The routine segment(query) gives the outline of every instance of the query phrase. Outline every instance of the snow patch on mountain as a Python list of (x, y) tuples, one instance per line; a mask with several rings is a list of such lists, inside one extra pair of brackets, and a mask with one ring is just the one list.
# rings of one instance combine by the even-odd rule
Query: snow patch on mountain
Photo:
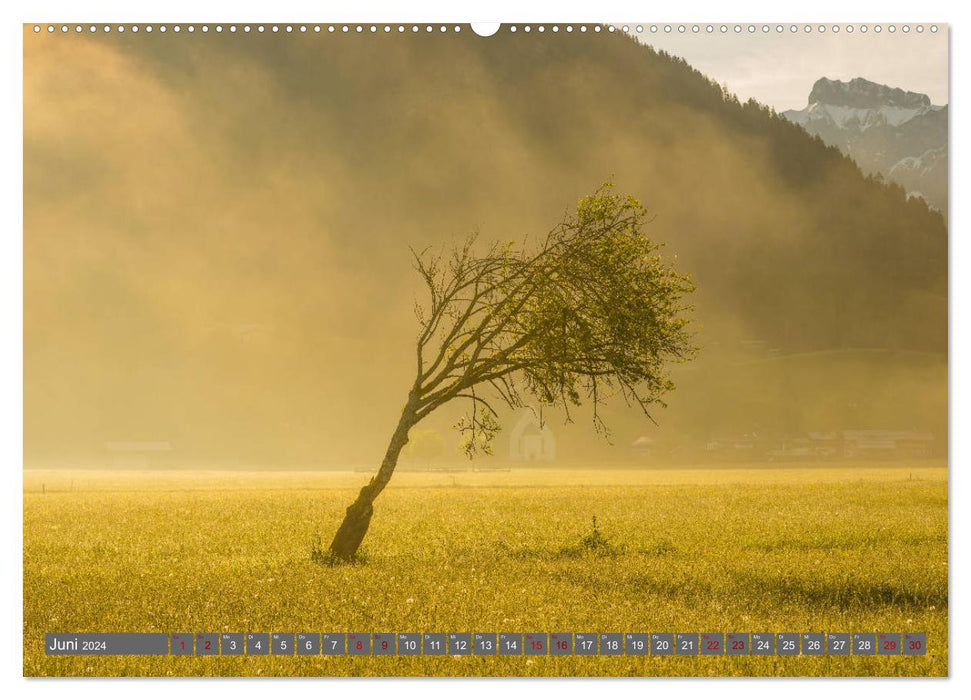
[(885, 125), (898, 126), (918, 116), (936, 108), (932, 106), (925, 106), (914, 108), (898, 107), (887, 105), (875, 108), (859, 108), (821, 103), (816, 102), (803, 110), (790, 110), (783, 114), (793, 122), (804, 126), (812, 122), (823, 121), (843, 129), (853, 129), (862, 131), (872, 127)]
[(946, 161), (947, 154), (944, 148), (928, 149), (919, 156), (904, 157), (892, 166), (888, 174), (889, 178), (910, 177), (923, 177)]
[(836, 146), (858, 163), (865, 172), (881, 175), (903, 186), (909, 192), (919, 194), (932, 206), (945, 211), (947, 203), (947, 106), (934, 106), (927, 95), (881, 85), (858, 77), (846, 82), (821, 78), (812, 86), (807, 108), (782, 112), (784, 117), (822, 139), (827, 144)]

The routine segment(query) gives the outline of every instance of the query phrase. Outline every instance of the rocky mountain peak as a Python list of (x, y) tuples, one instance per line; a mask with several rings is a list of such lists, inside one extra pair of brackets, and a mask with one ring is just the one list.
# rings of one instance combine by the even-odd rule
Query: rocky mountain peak
[(893, 88), (861, 78), (855, 78), (847, 82), (825, 78), (819, 79), (813, 86), (809, 98), (809, 104), (822, 103), (831, 105), (865, 109), (889, 106), (907, 109), (917, 109), (930, 106), (931, 102), (926, 94), (905, 91), (899, 88)]

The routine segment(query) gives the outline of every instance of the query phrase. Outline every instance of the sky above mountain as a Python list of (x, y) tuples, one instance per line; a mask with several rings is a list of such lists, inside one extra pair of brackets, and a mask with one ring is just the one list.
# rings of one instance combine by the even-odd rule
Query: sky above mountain
[(947, 27), (941, 24), (937, 33), (928, 31), (902, 33), (900, 27), (891, 35), (885, 27), (879, 34), (870, 29), (862, 34), (857, 26), (851, 35), (843, 29), (836, 35), (828, 24), (824, 34), (815, 29), (807, 34), (802, 26), (795, 35), (787, 29), (782, 33), (777, 33), (773, 24), (769, 33), (763, 33), (759, 24), (755, 34), (748, 34), (746, 24), (738, 35), (731, 30), (722, 35), (717, 28), (710, 35), (703, 31), (678, 33), (675, 27), (667, 34), (660, 25), (657, 33), (650, 33), (647, 26), (639, 38), (645, 43), (685, 59), (691, 65), (718, 82), (726, 84), (742, 101), (753, 98), (780, 111), (805, 108), (809, 88), (822, 76), (845, 81), (862, 76), (874, 82), (928, 95), (934, 105), (948, 104), (948, 42)]

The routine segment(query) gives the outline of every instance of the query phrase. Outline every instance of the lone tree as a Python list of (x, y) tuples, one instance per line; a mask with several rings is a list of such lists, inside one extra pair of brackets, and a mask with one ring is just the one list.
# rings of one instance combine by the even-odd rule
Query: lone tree
[(494, 403), (501, 402), (511, 408), (522, 407), (527, 396), (542, 405), (562, 407), (570, 421), (570, 407), (591, 403), (595, 430), (608, 433), (600, 412), (604, 401), (618, 394), (650, 416), (649, 409), (674, 387), (664, 372), (666, 361), (687, 361), (694, 352), (687, 331), (685, 295), (693, 290), (692, 282), (661, 259), (658, 246), (642, 234), (648, 213), (635, 198), (614, 193), (609, 183), (579, 201), (578, 208), (533, 245), (494, 244), (480, 253), (473, 235), (460, 246), (433, 253), (413, 253), (416, 267), (430, 294), (426, 304), (416, 303), (415, 310), (420, 326), (416, 347), (416, 374), (380, 468), (350, 506), (329, 548), (332, 558), (345, 561), (353, 559), (372, 521), (374, 501), (391, 479), (411, 428), (444, 404), (456, 400), (470, 401), (469, 413), (456, 426), (463, 434), (466, 453), (489, 452), (490, 441), (500, 428)]

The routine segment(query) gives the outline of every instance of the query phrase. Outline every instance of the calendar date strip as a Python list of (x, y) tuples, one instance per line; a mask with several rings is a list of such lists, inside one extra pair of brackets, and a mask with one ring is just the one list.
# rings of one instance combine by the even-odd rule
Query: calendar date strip
[(595, 633), (241, 633), (49, 633), (45, 635), (45, 653), (52, 656), (99, 655), (245, 656), (652, 656), (700, 656), (717, 655), (736, 656), (785, 655), (798, 656), (865, 656), (926, 655), (927, 646), (925, 633)]

